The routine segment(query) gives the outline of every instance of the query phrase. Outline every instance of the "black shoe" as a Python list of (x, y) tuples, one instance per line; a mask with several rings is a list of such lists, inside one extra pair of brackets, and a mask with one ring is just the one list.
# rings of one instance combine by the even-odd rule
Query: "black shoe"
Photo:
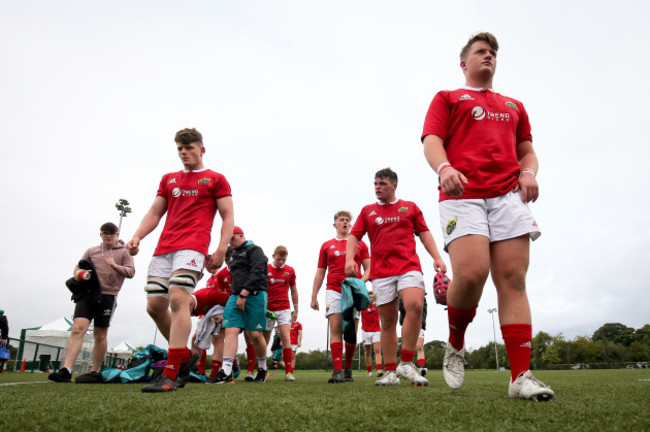
[(233, 379), (237, 379), (240, 376), (241, 370), (240, 366), (238, 361), (235, 361), (232, 368), (232, 373)]
[(344, 382), (352, 382), (354, 381), (351, 368), (345, 368), (344, 372), (343, 381)]
[(228, 375), (227, 376), (222, 368), (217, 375), (212, 379), (207, 380), (206, 383), (215, 384), (235, 384), (232, 373)]
[(197, 362), (201, 354), (197, 351), (192, 350), (191, 354), (189, 359), (181, 364), (178, 371), (177, 377), (177, 381), (180, 381), (183, 385), (188, 382), (192, 366)]
[(48, 379), (55, 382), (71, 382), (71, 378), (72, 376), (68, 369), (64, 367), (59, 370), (59, 371), (52, 373), (48, 376)]
[(256, 376), (254, 381), (257, 383), (263, 383), (266, 381), (267, 375), (267, 370), (258, 368), (258, 371), (257, 376)]
[(169, 392), (176, 391), (179, 386), (178, 382), (170, 379), (167, 375), (163, 374), (154, 380), (149, 384), (142, 387), (141, 391), (146, 393)]
[(91, 371), (91, 372), (77, 376), (74, 381), (78, 384), (92, 384), (103, 383), (103, 381), (101, 373), (97, 371)]
[(332, 376), (328, 379), (328, 383), (340, 383), (344, 382), (343, 372), (340, 370), (334, 370)]

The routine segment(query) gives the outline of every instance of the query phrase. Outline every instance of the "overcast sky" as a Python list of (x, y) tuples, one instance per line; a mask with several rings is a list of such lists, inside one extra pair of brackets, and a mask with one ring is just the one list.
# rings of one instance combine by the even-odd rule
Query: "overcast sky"
[[(607, 321), (638, 328), (650, 321), (650, 230), (648, 224), (650, 143), (647, 137), (649, 86), (648, 33), (644, 30), (650, 7), (645, 1), (457, 1), (191, 1), (62, 1), (0, 2), (0, 129), (3, 134), (0, 184), (4, 197), (0, 220), (5, 242), (0, 254), (0, 307), (8, 315), (12, 337), (19, 337), (21, 328), (38, 326), (74, 312), (64, 283), (86, 248), (99, 243), (99, 226), (106, 221), (119, 222), (115, 202), (124, 197), (134, 210), (123, 222), (121, 238), (128, 241), (153, 201), (162, 174), (182, 169), (172, 137), (180, 128), (197, 127), (204, 135), (206, 166), (225, 175), (232, 187), (237, 225), (269, 254), (281, 243), (289, 249), (288, 263), (297, 271), (304, 349), (326, 348), (325, 310), (311, 311), (309, 304), (320, 244), (334, 236), (332, 215), (345, 208), (356, 216), (364, 205), (374, 202), (373, 175), (388, 165), (399, 174), (398, 197), (418, 203), (439, 246), (442, 241), (437, 204), (437, 178), (423, 157), (420, 135), (426, 110), (437, 90), (457, 88), (465, 84), (457, 55), (469, 36), (479, 31), (492, 31), (501, 42), (494, 90), (524, 102), (530, 117), (535, 148), (540, 161), (540, 199), (531, 207), (543, 234), (532, 246), (527, 285), (533, 313), (533, 332), (563, 333), (567, 338), (590, 334)], [(125, 340), (134, 346), (153, 342), (155, 325), (145, 312), (144, 284), (148, 265), (163, 224), (143, 241), (136, 263), (136, 277), (124, 284), (109, 334), (109, 348)], [(475, 349), (494, 339), (489, 309), (496, 306), (495, 287), (488, 282), (474, 322), (468, 329), (466, 346)], [(419, 247), (429, 298), (427, 341), (448, 337), (446, 312), (431, 296), (432, 259)], [(218, 217), (212, 237), (218, 239)], [(324, 285), (318, 299), (324, 306)]]

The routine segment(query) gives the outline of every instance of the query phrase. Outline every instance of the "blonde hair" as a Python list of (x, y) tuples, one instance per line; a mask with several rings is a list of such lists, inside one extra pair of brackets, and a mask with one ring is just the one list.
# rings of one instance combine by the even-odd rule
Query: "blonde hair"
[(351, 220), (352, 220), (352, 213), (346, 210), (340, 210), (334, 214), (334, 219), (335, 223), (336, 221), (339, 217), (346, 217)]
[(460, 60), (463, 61), (469, 53), (470, 48), (475, 42), (482, 41), (488, 43), (495, 52), (498, 51), (499, 47), (497, 40), (495, 36), (489, 32), (481, 32), (474, 35), (470, 38), (466, 44), (462, 49), (460, 53)]

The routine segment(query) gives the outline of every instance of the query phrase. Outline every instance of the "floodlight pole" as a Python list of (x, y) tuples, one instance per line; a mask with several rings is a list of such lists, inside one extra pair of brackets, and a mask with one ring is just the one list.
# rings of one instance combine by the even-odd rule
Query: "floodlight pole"
[(491, 315), (492, 316), (493, 326), (494, 342), (495, 348), (496, 370), (499, 370), (498, 352), (497, 348), (496, 333), (495, 327), (494, 314), (497, 310), (497, 308), (492, 308), (487, 310)]
[(132, 210), (129, 206), (129, 202), (125, 199), (119, 199), (119, 201), (115, 204), (116, 208), (120, 213), (120, 217), (119, 221), (118, 232), (121, 230), (122, 218), (127, 216), (128, 214), (132, 212)]

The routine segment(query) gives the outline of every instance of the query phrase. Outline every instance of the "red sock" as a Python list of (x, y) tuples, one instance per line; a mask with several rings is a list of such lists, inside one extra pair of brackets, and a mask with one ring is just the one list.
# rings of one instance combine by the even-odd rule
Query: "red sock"
[(283, 352), (283, 358), (285, 365), (285, 373), (293, 373), (293, 366), (291, 362), (292, 360), (292, 349), (290, 348), (284, 348), (282, 352)]
[(376, 366), (376, 370), (378, 371), (381, 370), (381, 364), (377, 364)]
[(418, 368), (419, 367), (424, 367), (425, 363), (425, 359), (423, 358), (419, 358), (417, 361)]
[(350, 344), (346, 343), (345, 346), (345, 367), (346, 369), (350, 369), (352, 367), (352, 363), (356, 349), (356, 345), (354, 344)]
[(207, 355), (206, 350), (202, 349), (200, 359), (198, 365), (198, 373), (201, 374), (205, 375), (206, 373), (206, 359)]
[(169, 348), (167, 362), (163, 373), (173, 380), (176, 380), (179, 368), (182, 363), (190, 358), (190, 351), (186, 347), (181, 348)]
[(502, 335), (505, 342), (506, 349), (511, 370), (511, 378), (513, 382), (520, 373), (527, 371), (530, 367), (531, 346), (532, 336), (532, 326), (529, 324), (510, 324), (501, 326)]
[(448, 317), (450, 334), (449, 338), (449, 342), (456, 350), (460, 351), (464, 346), (464, 337), (467, 326), (472, 322), (476, 312), (476, 308), (465, 310), (456, 309), (448, 305)]
[(216, 376), (221, 368), (222, 364), (222, 361), (217, 360), (213, 360), (212, 363), (211, 367), (211, 371), (210, 375), (211, 377)]
[(402, 349), (400, 358), (402, 362), (413, 362), (414, 357), (415, 353), (414, 351), (410, 351), (408, 350)]
[(367, 370), (370, 374), (372, 371), (372, 365), (368, 365), (367, 368)]
[(387, 371), (391, 371), (389, 370), (395, 371), (397, 367), (397, 363), (385, 363), (385, 370)]
[(334, 370), (342, 370), (342, 365), (343, 359), (342, 361), (343, 351), (343, 342), (332, 342), (330, 346), (334, 368)]
[(254, 348), (252, 344), (248, 344), (246, 348), (246, 352), (248, 363), (248, 370), (249, 372), (253, 372), (255, 368), (256, 360), (256, 356)]

